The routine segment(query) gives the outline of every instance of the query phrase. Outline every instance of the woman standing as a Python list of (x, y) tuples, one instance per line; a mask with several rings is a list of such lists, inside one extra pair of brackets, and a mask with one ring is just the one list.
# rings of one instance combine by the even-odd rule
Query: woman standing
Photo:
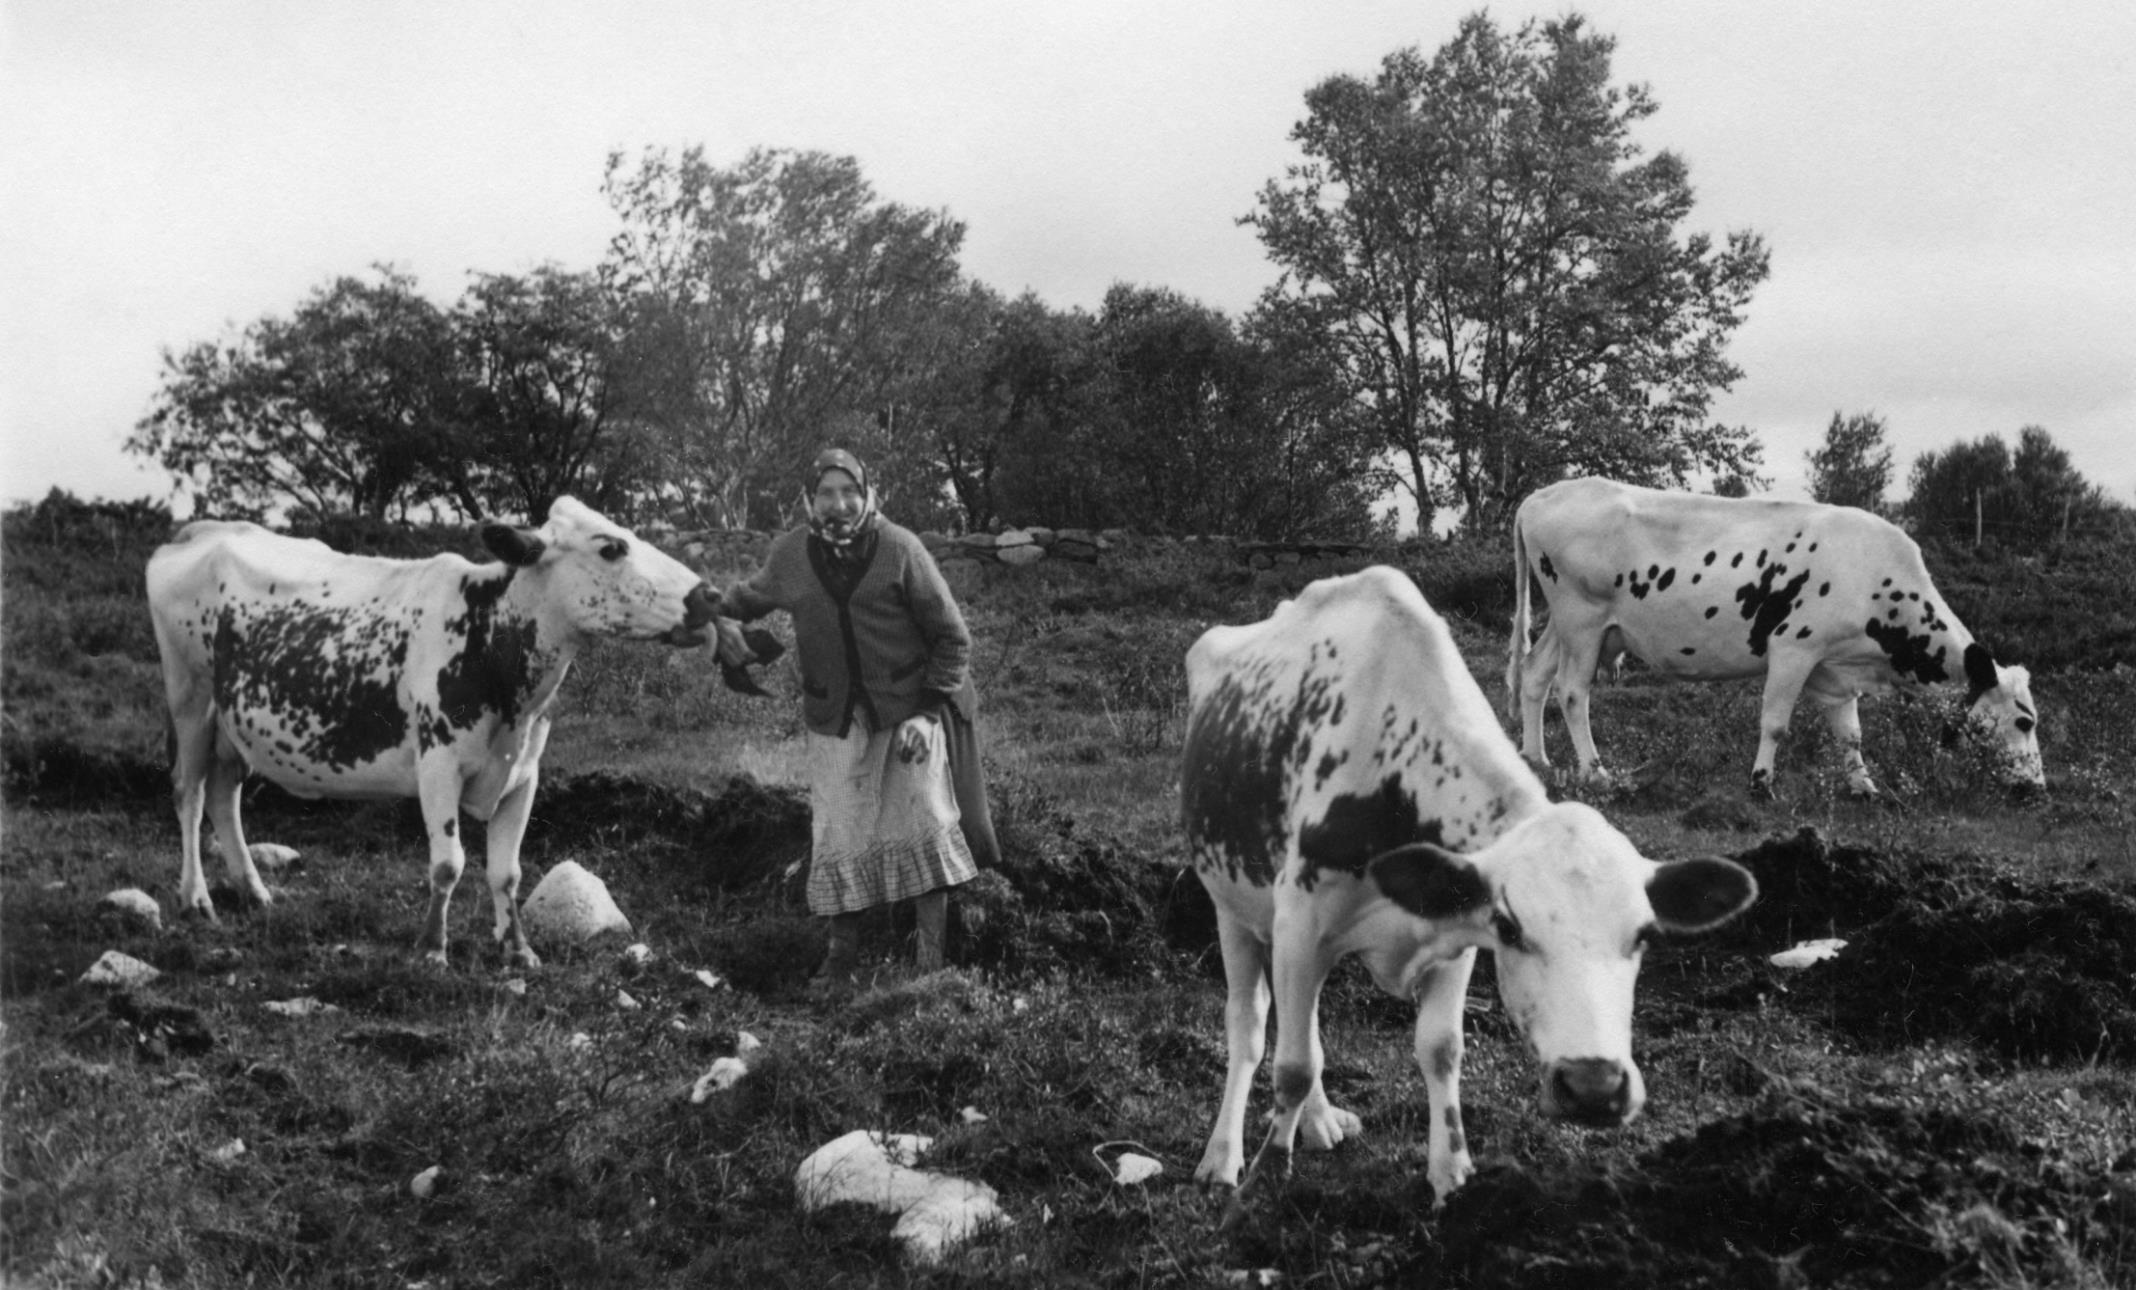
[(748, 621), (780, 608), (793, 615), (809, 749), (813, 849), (807, 895), (812, 912), (829, 919), (828, 949), (817, 979), (834, 986), (849, 980), (856, 964), (861, 912), (892, 900), (915, 900), (920, 971), (942, 967), (948, 889), (998, 861), (978, 751), (975, 692), (969, 673), (971, 638), (947, 583), (917, 536), (880, 516), (865, 467), (851, 452), (833, 448), (817, 454), (807, 473), (808, 524), (773, 539), (761, 571), (727, 591), (723, 611)]

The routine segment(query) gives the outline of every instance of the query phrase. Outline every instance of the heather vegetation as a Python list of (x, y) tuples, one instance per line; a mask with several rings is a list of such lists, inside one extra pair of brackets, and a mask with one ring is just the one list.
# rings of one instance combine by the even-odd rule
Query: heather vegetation
[[(654, 957), (545, 945), (539, 971), (504, 971), (486, 948), (486, 895), (464, 883), (450, 968), (424, 968), (411, 950), (423, 893), (420, 823), (410, 803), (304, 803), (255, 784), (248, 827), (303, 854), (269, 911), (150, 930), (99, 911), (105, 892), (137, 885), (172, 911), (178, 845), (163, 773), (161, 697), (139, 573), (168, 520), (154, 508), (54, 498), (5, 517), (5, 838), (0, 840), (1, 1273), (22, 1285), (1230, 1285), (1271, 1270), (1290, 1285), (2118, 1286), (2136, 1274), (2136, 1016), (2130, 1009), (2136, 684), (2113, 592), (2136, 585), (2136, 551), (2107, 543), (2038, 556), (1929, 550), (1950, 606), (2000, 652), (2033, 665), (2051, 791), (2009, 803), (1987, 757), (1941, 740), (1949, 695), (1865, 702), (1866, 747), (1885, 800), (1850, 800), (1819, 721), (1798, 719), (1774, 803), (1747, 797), (1754, 686), (1660, 686), (1634, 670), (1597, 692), (1597, 738), (1628, 781), (1594, 800), (1654, 858), (1729, 853), (1757, 872), (1766, 896), (1738, 926), (1650, 951), (1635, 1025), (1650, 1111), (1622, 1134), (1600, 1135), (1538, 1119), (1532, 1066), (1482, 966), (1472, 996), (1464, 1099), (1481, 1173), (1436, 1216), (1423, 1177), (1424, 1101), (1405, 1008), (1344, 967), (1324, 1005), (1330, 1094), (1366, 1117), (1365, 1139), (1308, 1156), (1266, 1222), (1220, 1233), (1221, 1202), (1188, 1184), (1223, 1076), (1222, 989), (1208, 901), (1182, 869), (1172, 787), (1185, 703), (1180, 653), (1207, 624), (1252, 620), (1346, 560), (1262, 572), (1185, 543), (1100, 565), (966, 566), (958, 588), (973, 624), (1004, 858), (956, 903), (948, 971), (916, 979), (903, 968), (909, 916), (885, 910), (865, 930), (871, 985), (843, 1002), (812, 999), (804, 982), (821, 942), (799, 894), (808, 834), (789, 675), (769, 702), (727, 692), (700, 653), (605, 643), (569, 677), (526, 852), (531, 878), (572, 859), (603, 877)], [(855, 1206), (800, 1213), (791, 1178), (807, 1153), (856, 1127), (932, 1135), (927, 1165), (994, 1186), (1010, 1219), (934, 1270), (907, 1263), (882, 1216)], [(1496, 701), (1512, 585), (1506, 543), (1485, 539), (1383, 546), (1447, 617), (1472, 672)], [(329, 542), (396, 553), (468, 548), (468, 530), (343, 524)], [(109, 948), (161, 969), (152, 986), (109, 994), (76, 981)], [(1851, 951), (1798, 975), (1766, 962), (1798, 939), (1839, 935)], [(1166, 1166), (1151, 1184), (1120, 1186), (1103, 1164), (1125, 1141)], [(735, 1087), (693, 1102), (695, 1081), (757, 1038)], [(436, 1165), (438, 1187), (419, 1199), (409, 1181)]]

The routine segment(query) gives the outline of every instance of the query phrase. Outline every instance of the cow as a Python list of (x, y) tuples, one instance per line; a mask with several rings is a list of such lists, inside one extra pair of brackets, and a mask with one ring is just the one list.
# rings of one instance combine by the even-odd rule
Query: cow
[[(1877, 791), (1862, 757), (1858, 697), (1903, 686), (1963, 680), (1968, 723), (1985, 729), (2002, 750), (2013, 783), (2037, 789), (2044, 781), (2028, 670), (1999, 664), (1939, 597), (1916, 545), (1899, 527), (1857, 508), (1772, 499), (1733, 499), (1656, 490), (1586, 477), (1547, 486), (1523, 501), (1514, 523), (1516, 601), (1505, 684), (1522, 726), (1523, 754), (1538, 766), (1548, 766), (1542, 712), (1554, 688), (1584, 779), (1606, 779), (1591, 733), (1589, 692), (1599, 659), (1627, 651), (1664, 677), (1711, 680), (1764, 676), (1760, 739), (1750, 782), (1754, 796), (1770, 796), (1777, 748), (1799, 695), (1809, 693), (1841, 746), (1850, 791), (1866, 796)], [(1531, 584), (1540, 587), (1549, 614), (1539, 639), (1530, 645)]]
[[(1702, 931), (1733, 917), (1756, 897), (1752, 875), (1725, 859), (1650, 863), (1591, 806), (1550, 802), (1542, 782), (1519, 755), (1457, 651), (1447, 626), (1400, 571), (1376, 567), (1311, 584), (1261, 623), (1210, 628), (1187, 652), (1190, 709), (1179, 791), (1190, 862), (1213, 900), (1228, 991), (1225, 1013), (1229, 1065), (1219, 1110), (1195, 1177), (1205, 1185), (1236, 1188), (1228, 1220), (1236, 1222), (1259, 1179), (1286, 1176), (1297, 1137), (1322, 1150), (1360, 1132), (1359, 1117), (1327, 1100), (1316, 1001), (1336, 961), (1356, 952), (1380, 988), (1416, 1001), (1415, 1050), (1429, 1099), (1428, 1177), (1440, 1206), (1471, 1172), (1459, 1101), (1463, 1009), (1477, 948), (1493, 950), (1504, 1007), (1539, 1062), (1539, 1102), (1546, 1115), (1598, 1126), (1623, 1125), (1640, 1111), (1646, 1091), (1631, 1052), (1632, 993), (1644, 946), (1656, 933)], [(1241, 1186), (1244, 1123), (1272, 1002), (1276, 1020), (1273, 1123)]]
[(249, 769), (301, 798), (418, 798), (429, 840), (430, 902), (419, 944), (431, 961), (446, 962), (448, 904), (464, 866), (460, 814), (487, 821), (488, 878), (495, 909), (495, 938), (510, 959), (537, 966), (517, 914), (520, 843), (529, 818), (556, 692), (581, 644), (595, 636), (700, 645), (716, 630), (718, 658), (733, 685), (753, 653), (776, 654), (776, 642), (717, 616), (718, 592), (683, 565), (571, 497), (562, 497), (538, 530), (485, 523), (481, 541), (502, 563), (477, 564), (450, 553), (413, 561), (353, 556), (248, 523), (205, 521), (188, 524), (150, 557), (145, 578), (169, 709), (173, 790), (182, 843), (180, 908), (216, 920), (202, 865), (199, 831), (204, 806), (240, 900), (263, 906), (271, 902), (245, 841), (239, 817), (240, 786)]

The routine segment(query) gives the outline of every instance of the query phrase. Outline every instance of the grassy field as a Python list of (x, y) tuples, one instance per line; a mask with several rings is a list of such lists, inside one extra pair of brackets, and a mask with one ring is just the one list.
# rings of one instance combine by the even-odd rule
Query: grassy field
[[(504, 971), (486, 949), (487, 899), (473, 870), (455, 905), (453, 966), (426, 970), (411, 951), (424, 897), (421, 827), (412, 804), (303, 804), (262, 786), (247, 791), (247, 830), (303, 852), (270, 911), (148, 930), (99, 913), (105, 892), (136, 885), (172, 910), (178, 844), (163, 777), (159, 688), (139, 579), (157, 518), (82, 508), (10, 517), (5, 549), (5, 831), (0, 837), (0, 1269), (9, 1285), (592, 1286), (2123, 1286), (2136, 1283), (2136, 736), (2136, 673), (2116, 666), (2126, 624), (2070, 611), (2131, 563), (2128, 553), (2028, 567), (1957, 557), (1935, 567), (1952, 607), (2004, 653), (2034, 664), (2051, 793), (2008, 803), (1978, 756), (1943, 748), (1935, 696), (1865, 703), (1866, 751), (1888, 799), (1848, 800), (1818, 722), (1799, 720), (1774, 803), (1747, 800), (1755, 690), (1626, 682), (1598, 691), (1597, 739), (1632, 782), (1595, 802), (1654, 859), (1727, 853), (1757, 871), (1766, 896), (1738, 926), (1649, 952), (1636, 1025), (1650, 1108), (1628, 1130), (1604, 1135), (1538, 1119), (1532, 1066), (1481, 968), (1471, 1002), (1463, 1101), (1481, 1172), (1436, 1215), (1423, 1177), (1424, 1105), (1406, 1008), (1343, 967), (1323, 1004), (1331, 1096), (1365, 1116), (1366, 1138), (1300, 1161), (1282, 1200), (1239, 1232), (1218, 1231), (1223, 1202), (1190, 1185), (1223, 1077), (1222, 986), (1206, 899), (1181, 873), (1173, 780), (1184, 713), (1180, 653), (1206, 625), (1256, 619), (1328, 566), (1258, 573), (1183, 548), (1113, 565), (970, 569), (956, 575), (972, 623), (1004, 862), (956, 902), (948, 972), (912, 977), (905, 920), (885, 912), (868, 925), (869, 988), (826, 1003), (804, 984), (821, 944), (792, 871), (808, 845), (791, 677), (766, 701), (725, 692), (702, 654), (603, 644), (569, 680), (526, 853), (530, 879), (568, 859), (601, 875), (654, 957), (544, 945), (541, 970)], [(908, 1263), (882, 1215), (851, 1205), (802, 1214), (792, 1174), (809, 1152), (855, 1127), (932, 1135), (928, 1166), (989, 1183), (1010, 1219), (936, 1269)], [(1494, 701), (1503, 667), (1509, 559), (1489, 544), (1390, 551), (1446, 615)], [(107, 948), (159, 967), (153, 986), (114, 995), (76, 982)], [(1798, 939), (1835, 933), (1852, 942), (1838, 961), (1791, 976), (1764, 961)], [(760, 1041), (739, 1084), (698, 1103), (693, 1084), (749, 1035)], [(1150, 1185), (1118, 1186), (1102, 1162), (1123, 1141), (1166, 1165)], [(436, 1165), (438, 1188), (418, 1199), (409, 1180)]]

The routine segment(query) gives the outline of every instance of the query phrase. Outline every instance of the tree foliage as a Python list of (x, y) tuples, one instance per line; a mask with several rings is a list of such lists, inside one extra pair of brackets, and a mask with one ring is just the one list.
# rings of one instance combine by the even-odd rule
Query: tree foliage
[(2101, 489), (2087, 481), (2043, 427), (2023, 426), (2014, 454), (1997, 433), (1920, 455), (1910, 473), (1907, 513), (1918, 532), (1968, 542), (1979, 536), (2019, 550), (2040, 550), (2073, 533), (2085, 533), (2105, 526), (2114, 508)]
[(1508, 33), (1478, 13), (1432, 58), (1411, 47), (1387, 56), (1373, 81), (1337, 75), (1307, 93), (1307, 116), (1291, 132), (1307, 159), (1265, 187), (1247, 219), (1283, 273), (1266, 300), (1309, 315), (1328, 335), (1335, 374), (1394, 458), (1428, 528), (1436, 507), (1461, 505), (1470, 524), (1498, 524), (1529, 490), (1572, 473), (1593, 473), (1649, 483), (1682, 483), (1695, 473), (1748, 476), (1759, 450), (1749, 431), (1706, 422), (1712, 397), (1741, 376), (1723, 351), (1769, 261), (1760, 237), (1736, 231), (1717, 247), (1705, 234), (1676, 234), (1693, 205), (1687, 167), (1673, 152), (1644, 157), (1630, 130), (1656, 110), (1646, 88), (1611, 84), (1612, 39), (1589, 32), (1578, 15)]
[(894, 412), (914, 378), (909, 343), (961, 289), (957, 258), (964, 227), (949, 216), (879, 201), (852, 157), (756, 148), (734, 167), (718, 168), (693, 147), (678, 155), (650, 148), (631, 165), (618, 153), (609, 158), (603, 189), (624, 227), (613, 240), (604, 273), (630, 304), (630, 324), (646, 351), (647, 417), (659, 433), (660, 473), (684, 517), (719, 525), (769, 527), (787, 518), (798, 490), (799, 470), (816, 443), (857, 416), (902, 439)]
[(460, 510), (471, 519), (494, 513), (542, 517), (556, 497), (569, 493), (612, 515), (627, 517), (652, 484), (651, 445), (634, 403), (633, 354), (613, 300), (595, 275), (542, 266), (526, 276), (478, 274), (452, 315), (466, 383), (464, 433), (439, 470)]
[(289, 503), (323, 512), (350, 511), (376, 518), (436, 500), (446, 488), (434, 465), (452, 452), (446, 444), (458, 431), (461, 402), (452, 326), (447, 316), (417, 293), (412, 277), (382, 264), (369, 280), (344, 275), (314, 292), (286, 319), (266, 317), (228, 341), (199, 343), (176, 355), (166, 350), (161, 385), (150, 412), (136, 426), (125, 445), (170, 469), (202, 509), (218, 513), (257, 514)]
[(1881, 512), (1893, 471), (1893, 450), (1887, 441), (1884, 419), (1871, 412), (1845, 416), (1835, 411), (1820, 447), (1806, 454), (1811, 476), (1811, 494), (1815, 501)]

